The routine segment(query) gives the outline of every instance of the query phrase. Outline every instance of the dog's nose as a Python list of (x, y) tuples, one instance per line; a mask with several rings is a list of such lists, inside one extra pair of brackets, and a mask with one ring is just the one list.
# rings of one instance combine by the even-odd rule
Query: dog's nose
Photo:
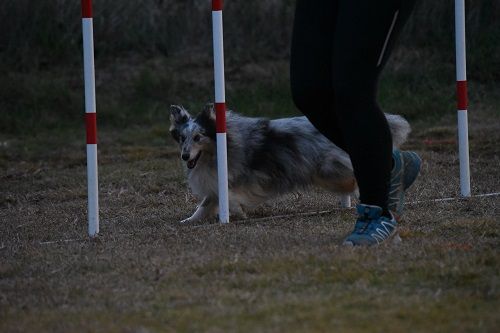
[(190, 156), (190, 154), (184, 153), (183, 153), (181, 157), (183, 158), (181, 159), (185, 161), (189, 160)]

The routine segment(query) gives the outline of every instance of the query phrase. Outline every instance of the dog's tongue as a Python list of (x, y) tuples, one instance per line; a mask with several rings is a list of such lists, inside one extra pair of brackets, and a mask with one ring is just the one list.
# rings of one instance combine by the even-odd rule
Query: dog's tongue
[(193, 160), (187, 162), (187, 165), (188, 169), (191, 169), (195, 167), (196, 166), (196, 162), (198, 162), (198, 160), (199, 159), (196, 158), (192, 159)]
[(199, 158), (200, 158), (201, 152), (199, 152), (196, 156), (196, 157), (188, 161), (187, 162), (187, 167), (190, 169), (194, 168), (196, 165)]

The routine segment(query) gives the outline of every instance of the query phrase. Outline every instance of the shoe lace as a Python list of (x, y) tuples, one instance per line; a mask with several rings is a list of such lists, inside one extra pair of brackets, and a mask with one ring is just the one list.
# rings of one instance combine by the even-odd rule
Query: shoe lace
[(359, 215), (357, 222), (355, 226), (355, 232), (359, 234), (364, 234), (370, 226), (372, 222), (368, 216), (364, 215), (360, 216)]

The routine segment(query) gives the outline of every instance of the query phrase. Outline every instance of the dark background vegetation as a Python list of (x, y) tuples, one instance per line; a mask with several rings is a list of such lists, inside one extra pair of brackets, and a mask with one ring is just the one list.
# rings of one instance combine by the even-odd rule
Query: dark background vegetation
[[(95, 0), (94, 5), (94, 25), (97, 91), (97, 107), (100, 127), (115, 127), (127, 124), (152, 124), (166, 120), (168, 105), (177, 102), (195, 108), (213, 98), (210, 0), (190, 0), (179, 1), (165, 0), (126, 1)], [(83, 107), (83, 93), (80, 0), (35, 1), (27, 0), (3, 0), (0, 10), (0, 107), (1, 113), (0, 130), (3, 135), (30, 135), (46, 130), (61, 130), (81, 126)], [(295, 111), (289, 97), (287, 63), (295, 0), (258, 1), (226, 0), (224, 14), (226, 73), (229, 106), (243, 113), (274, 116), (291, 114)], [(382, 82), (380, 96), (386, 110), (405, 114), (408, 118), (431, 117), (454, 110), (454, 18), (453, 1), (422, 0), (418, 3), (412, 17), (401, 36), (398, 49), (394, 53)], [(471, 89), (472, 99), (498, 98), (490, 87), (495, 86), (500, 76), (500, 2), (493, 0), (466, 1), (467, 29), (468, 74), (476, 89)]]

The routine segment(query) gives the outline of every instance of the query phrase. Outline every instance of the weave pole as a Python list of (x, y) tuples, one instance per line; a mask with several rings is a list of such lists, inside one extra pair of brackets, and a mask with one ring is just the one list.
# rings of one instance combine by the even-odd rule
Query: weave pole
[(98, 180), (97, 167), (97, 137), (96, 114), (95, 87), (94, 52), (93, 33), (92, 4), (92, 0), (81, 0), (82, 12), (83, 53), (84, 63), (85, 109), (86, 134), (87, 152), (87, 170), (88, 192), (88, 234), (92, 237), (96, 236), (99, 232)]
[(219, 210), (219, 219), (220, 223), (229, 223), (228, 181), (227, 150), (226, 123), (225, 89), (224, 70), (223, 32), (222, 9), (223, 5), (222, 0), (212, 0), (212, 15), (213, 37), (214, 72), (215, 94), (216, 126), (217, 154), (218, 182)]
[(458, 136), (459, 152), (460, 174), (460, 188), (462, 197), (471, 197), (470, 184), (469, 150), (468, 135), (468, 125), (467, 114), (468, 104), (467, 89), (466, 66), (466, 50), (465, 27), (465, 7), (464, 0), (455, 0), (455, 33), (456, 55), (457, 106), (458, 120)]
[(341, 207), (346, 208), (350, 208), (352, 206), (351, 199), (351, 198), (349, 194), (346, 194), (341, 196), (340, 201)]

